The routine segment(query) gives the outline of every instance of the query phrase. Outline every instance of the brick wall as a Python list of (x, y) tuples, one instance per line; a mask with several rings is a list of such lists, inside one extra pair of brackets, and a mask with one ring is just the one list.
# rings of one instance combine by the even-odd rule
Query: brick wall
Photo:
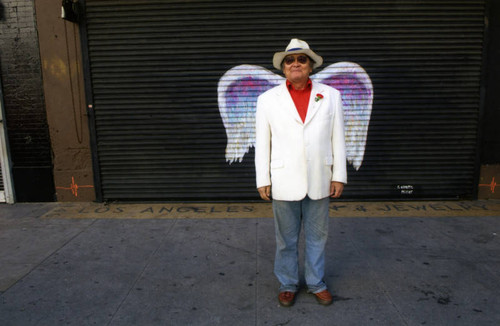
[(16, 199), (18, 201), (54, 201), (54, 190), (50, 141), (44, 104), (41, 67), (33, 1), (25, 0), (0, 0), (3, 6), (3, 18), (0, 24), (0, 61), (6, 119), (6, 125), (8, 133)]

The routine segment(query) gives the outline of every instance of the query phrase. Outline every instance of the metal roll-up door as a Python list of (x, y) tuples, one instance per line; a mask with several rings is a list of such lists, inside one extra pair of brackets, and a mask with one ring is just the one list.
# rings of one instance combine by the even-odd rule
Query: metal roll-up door
[(267, 69), (276, 74), (271, 62), (274, 52), (283, 50), (292, 37), (304, 39), (325, 59), (323, 68), (338, 62), (353, 62), (362, 67), (372, 82), (373, 100), (362, 160), (357, 166), (349, 164), (347, 185), (343, 199), (384, 199), (463, 198), (475, 196), (476, 157), (485, 7), (484, 1), (408, 0), (386, 1), (175, 1), (87, 0), (85, 4), (85, 18), (92, 89), (97, 159), (103, 200), (257, 200), (254, 177), (253, 148), (236, 159), (226, 158), (227, 128), (220, 111), (218, 88), (220, 79), (232, 68), (242, 65)]

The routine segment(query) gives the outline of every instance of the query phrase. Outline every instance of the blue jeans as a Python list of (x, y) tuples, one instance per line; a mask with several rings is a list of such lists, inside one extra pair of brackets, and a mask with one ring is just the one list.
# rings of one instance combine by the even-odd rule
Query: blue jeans
[(309, 291), (313, 293), (321, 292), (327, 288), (324, 280), (325, 258), (325, 247), (328, 235), (329, 197), (318, 200), (312, 200), (306, 196), (303, 200), (297, 201), (287, 201), (273, 200), (273, 208), (275, 225), (276, 245), (276, 251), (274, 272), (280, 283), (280, 292), (290, 291), (291, 292), (297, 292), (299, 287), (298, 245), (302, 222), (305, 234), (305, 278), (307, 285)]

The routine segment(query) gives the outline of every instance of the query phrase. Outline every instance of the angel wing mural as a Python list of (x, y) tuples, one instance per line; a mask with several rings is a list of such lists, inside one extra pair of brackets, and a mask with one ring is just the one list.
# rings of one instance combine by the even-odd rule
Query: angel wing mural
[[(226, 130), (227, 140), (227, 145), (225, 154), (226, 160), (230, 164), (236, 161), (241, 162), (244, 156), (255, 144), (255, 119), (257, 98), (260, 94), (284, 81), (284, 78), (262, 67), (253, 65), (239, 65), (227, 71), (220, 79), (218, 85), (218, 102), (220, 114)], [(347, 161), (357, 170), (361, 167), (364, 155), (373, 100), (373, 88), (371, 80), (365, 70), (357, 64), (352, 62), (340, 62), (330, 65), (310, 77), (313, 80), (333, 87), (341, 92), (344, 111), (345, 132)]]

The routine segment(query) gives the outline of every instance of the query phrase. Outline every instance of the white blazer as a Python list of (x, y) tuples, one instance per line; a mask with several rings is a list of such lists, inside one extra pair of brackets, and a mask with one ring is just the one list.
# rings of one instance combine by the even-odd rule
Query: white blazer
[[(330, 196), (330, 181), (347, 182), (345, 140), (344, 139), (344, 122), (341, 96), (339, 91), (329, 86), (313, 81), (311, 94), (305, 122), (301, 120), (285, 82), (271, 89), (260, 95), (257, 102), (256, 123), (256, 142), (255, 159), (257, 188), (271, 185), (273, 199), (291, 201), (302, 200), (307, 195), (314, 200), (320, 199)], [(323, 98), (316, 101), (317, 94), (321, 94)]]

